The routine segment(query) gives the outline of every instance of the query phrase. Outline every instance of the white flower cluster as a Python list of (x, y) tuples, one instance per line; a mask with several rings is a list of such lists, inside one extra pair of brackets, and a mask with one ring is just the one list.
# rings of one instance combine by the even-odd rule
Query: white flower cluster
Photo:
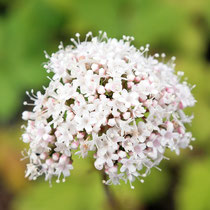
[(148, 56), (148, 46), (137, 49), (130, 43), (134, 38), (125, 36), (120, 40), (107, 37), (106, 33), (99, 32), (99, 36), (93, 38), (92, 33), (87, 33), (85, 41), (80, 42), (79, 34), (76, 34), (77, 40), (71, 39), (74, 44), (64, 48), (62, 43), (59, 47), (59, 51), (50, 56), (46, 55), (49, 60), (44, 66), (48, 72), (53, 72), (54, 76), (50, 80), (49, 87), (44, 88), (44, 93), (38, 92), (35, 96), (32, 90), (31, 95), (27, 92), (30, 98), (35, 103), (31, 104), (24, 101), (24, 105), (34, 105), (32, 112), (27, 111), (23, 112), (23, 119), (27, 121), (22, 139), (30, 145), (27, 154), (31, 162), (27, 165), (26, 177), (34, 180), (39, 176), (44, 174), (46, 180), (51, 180), (53, 176), (58, 176), (57, 182), (70, 175), (70, 170), (72, 170), (73, 156), (78, 155), (86, 158), (89, 151), (94, 151), (94, 165), (97, 170), (104, 170), (109, 180), (104, 180), (104, 184), (119, 184), (120, 180), (129, 181), (132, 188), (132, 182), (137, 178), (142, 182), (152, 167), (156, 167), (164, 157), (166, 147), (179, 154), (181, 148), (192, 147), (188, 145), (193, 139), (191, 133), (186, 131), (185, 124), (191, 122), (191, 117), (186, 116), (182, 109), (196, 104), (191, 92), (192, 87), (185, 82), (181, 82), (182, 72), (174, 73), (174, 57), (167, 64), (163, 63), (165, 55), (161, 54), (162, 60), (158, 61), (159, 54)]

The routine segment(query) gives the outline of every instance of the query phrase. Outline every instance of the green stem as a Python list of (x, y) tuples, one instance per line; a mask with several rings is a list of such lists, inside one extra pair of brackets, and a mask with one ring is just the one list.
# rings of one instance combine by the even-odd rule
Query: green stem
[[(114, 210), (120, 210), (119, 205), (119, 204), (116, 199), (113, 193), (110, 188), (110, 186), (103, 183), (104, 190), (109, 204), (110, 208)], [(102, 172), (102, 180), (107, 180), (107, 174), (104, 172)]]

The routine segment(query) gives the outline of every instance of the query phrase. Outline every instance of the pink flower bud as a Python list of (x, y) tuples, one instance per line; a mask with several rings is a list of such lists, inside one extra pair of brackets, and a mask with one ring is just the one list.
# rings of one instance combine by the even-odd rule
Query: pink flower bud
[(134, 81), (135, 76), (132, 74), (131, 74), (127, 76), (128, 81), (130, 82)]
[(113, 118), (112, 118), (108, 120), (108, 125), (110, 126), (114, 126), (116, 123), (115, 119)]
[(59, 160), (59, 162), (63, 164), (63, 163), (67, 162), (68, 158), (66, 155), (62, 155)]
[(51, 158), (46, 160), (46, 164), (49, 166), (53, 164), (54, 163), (52, 159)]
[(99, 69), (99, 65), (94, 63), (94, 64), (91, 65), (91, 69), (94, 71), (98, 70)]
[(22, 119), (24, 120), (28, 120), (30, 117), (30, 112), (28, 111), (24, 111), (22, 114)]
[(173, 93), (174, 91), (174, 89), (170, 87), (167, 87), (166, 90), (168, 93)]
[(71, 148), (73, 149), (77, 149), (79, 145), (79, 141), (75, 141), (71, 143)]
[(100, 85), (97, 90), (99, 94), (104, 94), (105, 92), (105, 88), (104, 87)]
[(58, 153), (54, 153), (52, 156), (52, 158), (54, 161), (58, 161), (59, 158), (59, 154)]
[(135, 84), (132, 82), (128, 82), (127, 85), (127, 86), (129, 89)]
[(71, 110), (69, 113), (68, 111), (67, 117), (67, 121), (69, 121), (73, 120), (74, 116), (74, 114)]
[(105, 86), (106, 91), (109, 92), (111, 91), (111, 88), (109, 83), (108, 82)]
[(40, 159), (45, 160), (47, 158), (48, 154), (45, 152), (44, 152), (40, 154)]
[(123, 114), (123, 118), (126, 120), (130, 118), (130, 112), (126, 112)]
[(184, 128), (180, 127), (178, 127), (178, 133), (180, 134), (184, 134), (185, 131)]
[(179, 103), (179, 108), (182, 109), (184, 109), (184, 106), (182, 102)]
[(138, 76), (136, 77), (135, 77), (134, 81), (138, 83), (139, 81), (140, 83), (140, 77)]
[(104, 68), (100, 68), (99, 71), (99, 75), (102, 76), (106, 73), (105, 72)]
[(78, 140), (79, 139), (83, 139), (85, 135), (85, 133), (83, 132), (79, 132), (77, 135)]
[(120, 113), (118, 112), (114, 112), (113, 115), (115, 118), (119, 117), (120, 115)]
[(93, 96), (89, 96), (88, 98), (88, 102), (91, 103), (94, 101), (95, 97)]
[(121, 150), (118, 152), (119, 157), (121, 158), (125, 158), (126, 156), (126, 152), (125, 152)]
[(29, 143), (31, 141), (30, 136), (26, 133), (22, 135), (23, 142), (25, 143)]

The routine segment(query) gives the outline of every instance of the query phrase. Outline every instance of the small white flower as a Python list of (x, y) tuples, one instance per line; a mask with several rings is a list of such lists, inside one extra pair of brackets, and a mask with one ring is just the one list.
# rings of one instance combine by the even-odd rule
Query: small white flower
[(70, 170), (74, 169), (73, 168), (72, 164), (70, 164), (70, 161), (68, 157), (64, 155), (63, 154), (60, 158), (58, 164), (57, 162), (55, 173), (58, 177), (58, 179), (61, 175), (62, 173), (64, 177), (64, 178), (70, 176)]
[(85, 130), (88, 134), (92, 131), (93, 127), (93, 126), (96, 122), (96, 118), (95, 120), (94, 115), (93, 111), (91, 114), (88, 112), (84, 112), (82, 117), (76, 116), (75, 115), (75, 119), (74, 117), (76, 124), (77, 122), (77, 126), (76, 126), (78, 130), (79, 131), (83, 131), (85, 128)]
[(121, 173), (122, 172), (128, 171), (126, 172), (130, 173), (136, 172), (136, 166), (134, 165), (135, 163), (136, 162), (132, 159), (122, 159), (120, 162), (122, 163), (122, 167), (120, 169)]

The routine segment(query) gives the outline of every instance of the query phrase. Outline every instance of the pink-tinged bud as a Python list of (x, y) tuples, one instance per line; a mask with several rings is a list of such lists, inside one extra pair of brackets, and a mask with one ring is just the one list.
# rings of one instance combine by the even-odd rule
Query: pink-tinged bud
[(49, 144), (50, 143), (53, 143), (55, 140), (55, 136), (50, 135), (48, 139)]
[(48, 140), (50, 136), (49, 134), (44, 134), (43, 136), (43, 140), (45, 141), (49, 141)]
[(69, 83), (67, 83), (66, 85), (65, 83), (65, 87), (71, 88), (73, 86)]
[(94, 85), (88, 85), (88, 89), (91, 90), (95, 89), (94, 88)]
[(154, 100), (152, 103), (153, 107), (156, 107), (158, 103), (158, 102)]
[(63, 82), (67, 84), (69, 81), (69, 80), (65, 78), (64, 77)]
[(114, 126), (116, 123), (115, 119), (113, 118), (112, 118), (108, 120), (108, 125), (110, 126)]
[(30, 141), (30, 136), (27, 134), (23, 134), (22, 137), (24, 143), (29, 143)]
[(128, 81), (130, 82), (134, 81), (135, 76), (132, 74), (131, 74), (127, 76)]
[(146, 75), (143, 75), (141, 78), (141, 80), (145, 80), (146, 79)]
[(167, 87), (166, 90), (168, 93), (174, 93), (174, 89), (170, 87)]
[(58, 153), (54, 153), (52, 156), (52, 158), (54, 161), (58, 161), (59, 158), (59, 154)]
[(112, 113), (115, 118), (118, 118), (120, 116), (120, 112), (116, 112)]
[(171, 103), (174, 105), (172, 106), (176, 106), (177, 104), (177, 102), (175, 101)]
[(80, 60), (84, 60), (85, 58), (85, 56), (79, 56), (78, 58), (79, 62)]
[(109, 83), (108, 82), (105, 86), (106, 91), (109, 92), (111, 91), (111, 88)]
[(66, 155), (62, 155), (59, 160), (60, 163), (64, 163), (67, 162), (68, 158)]
[(149, 143), (148, 141), (146, 145), (149, 147), (153, 147), (153, 142), (149, 141)]
[(77, 149), (79, 145), (79, 141), (75, 141), (71, 143), (71, 148), (73, 149)]
[(140, 79), (141, 80), (139, 76), (138, 76), (136, 77), (135, 77), (134, 81), (138, 83), (139, 81), (140, 83)]
[(130, 118), (130, 112), (126, 112), (123, 114), (123, 118), (126, 120)]
[(118, 152), (118, 156), (121, 158), (127, 157), (126, 156), (126, 152), (125, 152), (121, 150), (121, 151)]
[(147, 100), (143, 102), (143, 105), (147, 107), (151, 106), (152, 102), (151, 100)]
[(161, 97), (159, 101), (160, 106), (161, 105), (162, 105), (166, 104), (164, 103), (165, 101), (163, 97)]
[(139, 96), (139, 101), (142, 103), (146, 101), (144, 100), (140, 97)]
[(49, 166), (53, 164), (54, 163), (52, 159), (51, 158), (46, 160), (46, 164)]
[(129, 154), (131, 157), (133, 154), (133, 152), (130, 151)]
[[(140, 145), (136, 145), (135, 147), (134, 145), (134, 151), (137, 153), (141, 153), (142, 151), (142, 147)], [(148, 141), (148, 143), (149, 143), (149, 142)]]
[(30, 112), (28, 111), (24, 111), (22, 114), (22, 119), (24, 120), (28, 120), (30, 117)]
[(173, 131), (174, 127), (173, 123), (169, 121), (167, 121), (166, 124), (168, 130)]
[(61, 136), (61, 135), (60, 131), (56, 130), (55, 133), (56, 138), (57, 137)]
[(184, 109), (184, 106), (182, 102), (179, 103), (179, 108), (182, 109)]
[(35, 164), (39, 164), (39, 162), (38, 158), (36, 159), (34, 159), (33, 162)]
[(93, 131), (96, 133), (100, 131), (100, 126), (98, 126), (97, 124), (93, 126)]
[(100, 68), (99, 71), (99, 75), (102, 76), (105, 74), (105, 69), (104, 68)]
[(99, 69), (99, 65), (94, 63), (94, 64), (91, 65), (91, 69), (94, 71), (97, 71)]
[(135, 84), (132, 82), (128, 82), (127, 85), (128, 88), (131, 89), (131, 87)]
[(101, 95), (99, 96), (100, 100), (106, 100), (106, 96), (105, 95)]
[(88, 97), (88, 102), (91, 103), (94, 101), (95, 97), (91, 95), (91, 96)]
[(50, 103), (54, 103), (54, 99), (52, 98), (48, 98), (47, 102)]
[(29, 126), (34, 127), (35, 125), (35, 121), (28, 121)]
[(74, 113), (71, 111), (69, 111), (67, 115), (67, 121), (69, 121), (73, 120), (74, 116)]
[(180, 134), (184, 134), (185, 132), (185, 131), (182, 127), (178, 127), (178, 133)]
[(85, 135), (85, 133), (83, 132), (79, 132), (77, 135), (78, 140), (79, 139), (83, 139)]
[(94, 158), (97, 158), (97, 154), (95, 152), (93, 155)]
[(110, 91), (115, 91), (117, 87), (117, 85), (115, 84), (111, 84), (110, 89), (112, 90)]
[(40, 159), (45, 160), (48, 156), (49, 155), (45, 152), (44, 152), (40, 154)]
[(149, 138), (151, 140), (152, 140), (157, 136), (153, 133), (152, 133)]
[(97, 90), (98, 93), (100, 94), (104, 94), (105, 92), (105, 88), (104, 87), (100, 85)]

